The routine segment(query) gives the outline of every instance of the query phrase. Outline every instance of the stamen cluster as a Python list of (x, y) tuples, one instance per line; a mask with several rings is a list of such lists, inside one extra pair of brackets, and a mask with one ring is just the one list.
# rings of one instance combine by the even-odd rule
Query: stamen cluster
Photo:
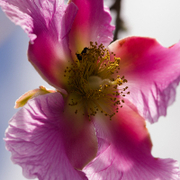
[[(115, 74), (118, 74), (119, 70), (120, 58), (115, 57), (115, 53), (110, 53), (102, 44), (98, 46), (98, 44), (90, 42), (90, 47), (85, 47), (81, 54), (76, 54), (77, 58), (70, 66), (66, 68), (64, 76), (67, 80), (67, 86), (68, 92), (70, 99), (69, 106), (78, 106), (74, 113), (78, 113), (80, 111), (89, 116), (89, 120), (93, 116), (99, 111), (110, 117), (110, 119), (115, 115), (124, 102), (123, 98), (128, 87), (123, 88), (121, 89), (118, 87), (127, 82), (125, 78), (118, 75), (114, 78), (113, 78)], [(109, 57), (113, 56), (113, 58)]]

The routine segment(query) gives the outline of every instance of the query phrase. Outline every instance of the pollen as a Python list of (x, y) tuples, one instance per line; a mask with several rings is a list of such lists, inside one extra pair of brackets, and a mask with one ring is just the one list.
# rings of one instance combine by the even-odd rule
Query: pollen
[(128, 87), (121, 88), (122, 85), (127, 82), (124, 76), (120, 77), (119, 72), (120, 58), (117, 58), (114, 53), (109, 53), (108, 49), (105, 48), (102, 44), (98, 45), (97, 43), (90, 42), (90, 47), (85, 47), (81, 53), (76, 53), (76, 57), (75, 61), (68, 66), (64, 72), (64, 76), (66, 79), (67, 85), (67, 89), (69, 96), (69, 101), (68, 105), (75, 107), (75, 114), (80, 113), (89, 117), (89, 120), (99, 112), (104, 114), (105, 116), (109, 116), (110, 120), (116, 114), (123, 105), (125, 95), (130, 93), (125, 91), (127, 91)]

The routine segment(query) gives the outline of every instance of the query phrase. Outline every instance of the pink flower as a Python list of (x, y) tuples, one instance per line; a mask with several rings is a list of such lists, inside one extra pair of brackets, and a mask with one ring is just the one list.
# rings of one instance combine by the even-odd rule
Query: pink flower
[(180, 42), (169, 48), (162, 47), (155, 39), (139, 37), (131, 37), (116, 41), (108, 46), (112, 39), (112, 32), (114, 27), (110, 25), (111, 18), (108, 9), (103, 7), (103, 0), (72, 0), (66, 5), (60, 0), (1, 0), (0, 5), (12, 21), (21, 26), (30, 38), (28, 53), (29, 60), (44, 79), (57, 89), (56, 93), (41, 87), (26, 94), (17, 101), (17, 107), (22, 106), (26, 103), (10, 121), (5, 140), (7, 149), (12, 152), (12, 161), (22, 167), (24, 176), (28, 178), (38, 178), (42, 180), (96, 179), (101, 180), (180, 180), (180, 172), (176, 160), (154, 158), (151, 154), (152, 144), (145, 123), (145, 119), (155, 123), (161, 115), (166, 115), (166, 109), (175, 100), (175, 89), (180, 79)]

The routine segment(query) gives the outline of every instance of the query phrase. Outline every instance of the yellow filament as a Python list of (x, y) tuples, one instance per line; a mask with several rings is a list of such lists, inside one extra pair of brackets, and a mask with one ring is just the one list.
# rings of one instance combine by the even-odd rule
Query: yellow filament
[[(128, 81), (123, 77), (117, 75), (116, 79), (113, 78), (113, 74), (117, 74), (119, 70), (120, 58), (115, 57), (114, 53), (110, 54), (109, 52), (102, 44), (98, 46), (96, 42), (94, 45), (91, 41), (90, 43), (90, 47), (86, 48), (86, 52), (79, 54), (81, 58), (77, 58), (70, 66), (66, 68), (65, 72), (64, 77), (67, 78), (67, 83), (68, 93), (72, 95), (73, 98), (70, 101), (69, 105), (72, 106), (83, 107), (79, 109), (84, 109), (82, 114), (87, 114), (91, 119), (91, 116), (95, 116), (98, 111), (103, 113), (111, 119), (114, 114), (118, 112), (118, 106), (122, 107), (122, 103), (125, 101), (121, 98), (126, 95), (123, 93), (119, 93), (119, 86)], [(74, 113), (76, 114), (81, 111), (77, 108)], [(126, 91), (127, 87), (122, 89), (122, 92)], [(114, 58), (113, 62), (111, 57), (112, 55)]]

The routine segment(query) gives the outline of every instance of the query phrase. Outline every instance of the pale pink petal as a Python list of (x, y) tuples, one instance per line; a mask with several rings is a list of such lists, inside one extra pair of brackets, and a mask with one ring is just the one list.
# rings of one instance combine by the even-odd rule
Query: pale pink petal
[[(70, 29), (71, 27), (72, 21), (72, 17), (75, 16), (75, 11), (78, 9), (73, 4), (74, 8), (75, 9), (71, 9), (71, 14), (69, 14), (69, 18), (67, 22), (66, 22), (62, 20), (65, 13), (65, 11), (67, 7), (67, 5), (65, 5), (63, 0), (41, 0), (37, 1), (33, 0), (1, 0), (0, 5), (9, 18), (16, 24), (21, 26), (29, 36), (32, 42), (35, 38), (35, 37), (44, 32), (51, 32), (51, 35), (59, 39), (64, 37)], [(66, 33), (65, 31), (66, 28)]]
[(173, 160), (169, 159), (160, 159), (152, 157), (151, 153), (151, 149), (152, 145), (148, 132), (146, 128), (144, 119), (139, 115), (133, 106), (128, 103), (128, 106), (124, 105), (117, 115), (111, 121), (107, 118), (99, 119), (95, 122), (96, 133), (98, 138), (99, 150), (97, 157), (84, 168), (83, 170), (86, 174), (89, 180), (149, 180), (180, 180), (180, 173), (177, 162)]
[(83, 47), (87, 47), (90, 45), (90, 41), (95, 42), (99, 44), (103, 43), (106, 47), (112, 40), (113, 36), (112, 32), (114, 28), (111, 24), (110, 26), (111, 18), (110, 13), (108, 9), (109, 8), (104, 8), (103, 4), (103, 0), (72, 0), (70, 1), (76, 4), (78, 8), (78, 12), (76, 16), (70, 32), (70, 47), (72, 51), (72, 53), (79, 53), (85, 48)]
[(176, 88), (179, 83), (180, 79), (180, 43), (178, 43), (173, 46), (169, 48), (164, 47), (158, 43), (155, 39), (139, 37), (130, 37), (122, 40), (117, 41), (113, 43), (109, 46), (110, 51), (113, 51), (116, 55), (121, 58), (120, 69), (119, 73), (124, 76), (128, 81), (127, 86), (130, 93), (127, 97), (131, 102), (135, 104), (139, 112), (143, 117), (151, 122), (156, 122), (161, 115), (166, 115), (167, 107), (175, 101)]
[(85, 174), (75, 169), (80, 169), (92, 159), (96, 154), (97, 145), (94, 127), (91, 122), (87, 120), (79, 122), (75, 115), (71, 119), (64, 114), (64, 101), (60, 93), (49, 93), (51, 94), (42, 95), (28, 101), (28, 102), (11, 120), (8, 127), (5, 140), (7, 149), (12, 152), (12, 161), (22, 167), (24, 176), (27, 178), (34, 178), (36, 177), (40, 180), (48, 180), (52, 179), (56, 180), (69, 179), (86, 179)]
[(64, 4), (63, 0), (41, 0), (37, 1), (31, 0), (1, 0), (0, 5), (5, 12), (12, 21), (19, 25), (23, 28), (30, 38), (30, 41), (28, 53), (29, 59), (30, 61), (45, 80), (49, 82), (52, 86), (58, 87), (63, 84), (62, 79), (63, 74), (62, 73), (63, 69), (66, 65), (66, 61), (71, 60), (71, 54), (69, 49), (68, 40), (68, 35), (75, 17), (77, 11), (77, 7), (72, 2), (68, 6)]

